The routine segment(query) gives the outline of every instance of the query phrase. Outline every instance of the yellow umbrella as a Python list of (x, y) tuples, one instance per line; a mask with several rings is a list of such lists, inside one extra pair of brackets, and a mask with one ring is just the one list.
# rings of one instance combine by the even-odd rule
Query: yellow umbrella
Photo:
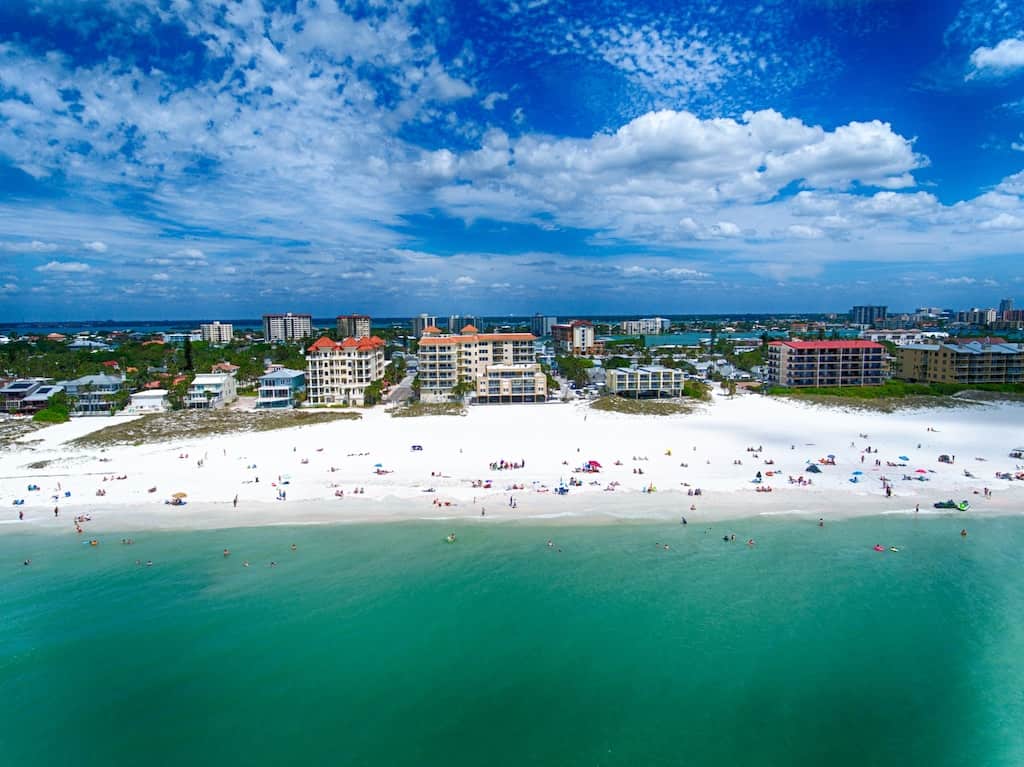
[(178, 499), (187, 497), (187, 493), (181, 492), (177, 492), (170, 497), (174, 498), (178, 498)]

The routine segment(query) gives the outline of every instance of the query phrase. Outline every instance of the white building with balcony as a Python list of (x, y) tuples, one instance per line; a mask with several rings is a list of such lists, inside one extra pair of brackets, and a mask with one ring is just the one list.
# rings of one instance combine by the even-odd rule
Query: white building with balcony
[(188, 389), (185, 400), (186, 407), (190, 409), (212, 409), (222, 407), (229, 404), (237, 399), (237, 387), (234, 375), (227, 373), (196, 374)]
[(307, 363), (306, 380), (307, 403), (311, 405), (351, 405), (362, 406), (365, 402), (365, 391), (368, 386), (383, 379), (385, 367), (384, 350), (385, 342), (379, 337), (371, 336), (358, 339), (350, 337), (338, 343), (327, 337), (320, 338), (308, 348), (306, 358)]
[(222, 323), (218, 321), (210, 323), (205, 323), (200, 325), (200, 333), (202, 340), (211, 344), (226, 344), (232, 341), (234, 332), (233, 325), (229, 323)]
[(634, 398), (649, 397), (682, 397), (685, 380), (685, 371), (658, 365), (636, 367), (608, 369), (605, 374), (605, 385), (611, 393)]

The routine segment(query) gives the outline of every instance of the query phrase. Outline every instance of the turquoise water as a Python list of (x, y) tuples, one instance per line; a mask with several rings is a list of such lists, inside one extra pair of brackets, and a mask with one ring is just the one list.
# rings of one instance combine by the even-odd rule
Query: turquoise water
[[(734, 524), (737, 543), (720, 541), (727, 525), (566, 527), (459, 525), (456, 545), (441, 542), (448, 529), (428, 524), (257, 529), (186, 533), (138, 533), (133, 547), (106, 535), (95, 549), (66, 536), (6, 534), (0, 541), (0, 701), (0, 750), (4, 764), (39, 765), (327, 764), (368, 765), (1021, 765), (1024, 761), (1024, 580), (1019, 576), (1024, 519), (886, 517), (827, 524), (762, 519)], [(900, 553), (873, 553), (875, 542), (901, 547)], [(965, 519), (971, 536), (958, 536)]]

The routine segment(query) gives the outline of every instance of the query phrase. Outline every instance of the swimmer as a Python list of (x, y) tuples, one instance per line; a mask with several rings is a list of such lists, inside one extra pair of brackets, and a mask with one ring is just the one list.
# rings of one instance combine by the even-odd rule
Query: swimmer
[(147, 560), (146, 565), (146, 567), (152, 567), (153, 565), (153, 561), (151, 560)]
[(665, 543), (663, 547), (666, 551), (670, 550), (670, 548), (669, 544)]
[(23, 563), (24, 566), (28, 566), (31, 565), (32, 560), (30, 559), (25, 559)]
[(550, 538), (547, 542), (547, 547), (549, 548), (553, 548), (554, 545), (552, 540)]
[(293, 543), (292, 545), (291, 543), (290, 550), (292, 551), (296, 551), (297, 549), (297, 545)]
[(962, 537), (966, 537), (968, 534), (966, 529), (965, 528), (960, 531), (961, 538)]
[(272, 568), (276, 567), (277, 565), (276, 561), (271, 561), (269, 566)]
[(243, 560), (243, 567), (249, 567), (249, 563), (246, 559), (244, 562)]
[(230, 556), (230, 552), (228, 548), (225, 548), (223, 551), (223, 556), (226, 557)]
[(818, 522), (818, 526), (821, 527), (825, 526), (824, 525), (824, 521), (823, 518), (819, 518)]
[(751, 538), (746, 542), (748, 546), (754, 546), (755, 544), (755, 540)]

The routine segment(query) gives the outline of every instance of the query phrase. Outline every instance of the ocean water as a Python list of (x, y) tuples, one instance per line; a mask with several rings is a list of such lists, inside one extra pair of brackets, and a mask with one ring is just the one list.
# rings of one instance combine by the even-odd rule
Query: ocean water
[[(3, 765), (929, 765), (1024, 765), (1024, 518), (890, 517), (815, 524), (803, 519), (757, 519), (728, 525), (563, 527), (457, 524), (458, 543), (443, 543), (447, 528), (428, 523), (135, 534), (133, 547), (107, 535), (93, 548), (70, 536), (6, 534), (0, 539), (0, 751)], [(875, 542), (902, 550), (876, 554)]]

